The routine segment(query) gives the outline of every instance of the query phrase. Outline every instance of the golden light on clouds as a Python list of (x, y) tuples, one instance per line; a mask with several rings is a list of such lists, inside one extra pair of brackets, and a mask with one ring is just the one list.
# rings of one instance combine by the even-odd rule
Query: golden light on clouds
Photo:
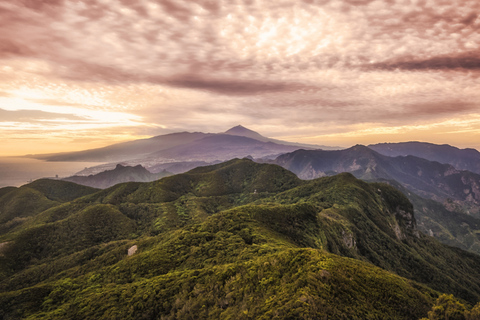
[(178, 131), (220, 132), (240, 123), (268, 136), (306, 142), (347, 146), (358, 143), (416, 140), (451, 144), (461, 147), (479, 147), (480, 55), (480, 3), (475, 0), (463, 0), (452, 3), (439, 0), (419, 1), (388, 0), (218, 0), (88, 0), (0, 1), (0, 146), (3, 155), (30, 153), (77, 150)]

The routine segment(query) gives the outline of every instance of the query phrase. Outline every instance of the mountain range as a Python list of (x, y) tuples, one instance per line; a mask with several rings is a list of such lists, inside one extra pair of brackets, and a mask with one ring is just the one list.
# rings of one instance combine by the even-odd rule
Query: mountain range
[(117, 164), (116, 168), (112, 170), (107, 170), (94, 175), (84, 176), (79, 176), (77, 175), (61, 179), (82, 185), (102, 189), (110, 187), (120, 183), (129, 182), (150, 182), (173, 174), (164, 170), (158, 173), (152, 173), (140, 165), (134, 167), (130, 166), (124, 166), (120, 164)]
[[(278, 165), (256, 163), (247, 159), (236, 159), (146, 183), (132, 182), (124, 183), (102, 190), (76, 185), (67, 181), (42, 180), (17, 188), (0, 188), (0, 201), (3, 224), (8, 224), (20, 214), (22, 219), (0, 233), (0, 316), (6, 319), (28, 318), (59, 319), (188, 319), (228, 319), (233, 317), (243, 319), (418, 319), (425, 316), (441, 293), (453, 294), (468, 306), (480, 301), (480, 256), (441, 243), (418, 230), (413, 206), (406, 196), (387, 183), (366, 183), (347, 173), (305, 181)], [(27, 211), (13, 205), (26, 204), (34, 200), (30, 207), (38, 209)], [(37, 198), (23, 196), (26, 192), (35, 193)]]
[(443, 242), (480, 253), (480, 175), (467, 171), (459, 171), (449, 164), (444, 164), (412, 156), (405, 156), (389, 157), (378, 153), (367, 147), (359, 145), (348, 149), (335, 151), (311, 150), (300, 150), (280, 156), (273, 162), (293, 172), (302, 179), (311, 179), (325, 176), (329, 176), (344, 172), (350, 172), (358, 178), (368, 181), (382, 181), (387, 182), (403, 190), (415, 206), (416, 215), (419, 220), (420, 230), (436, 237)]
[(268, 138), (240, 125), (220, 134), (182, 132), (78, 152), (32, 156), (51, 161), (98, 161), (107, 163), (83, 171), (65, 181), (42, 179), (21, 187), (0, 189), (0, 318), (120, 318), (124, 319), (151, 318), (173, 319), (182, 318), (293, 318), (372, 319), (417, 319), (425, 315), (441, 292), (455, 295), (469, 305), (480, 300), (480, 160), (479, 151), (418, 142), (356, 146), (346, 149), (296, 144)]
[(30, 155), (27, 157), (51, 161), (74, 161), (109, 162), (108, 166), (101, 166), (101, 171), (91, 171), (87, 174), (94, 174), (109, 169), (113, 169), (118, 162), (130, 165), (143, 165), (148, 169), (152, 166), (169, 162), (204, 161), (208, 162), (229, 160), (236, 157), (241, 158), (249, 156), (256, 158), (268, 157), (273, 158), (283, 153), (293, 151), (300, 148), (315, 149), (321, 148), (330, 149), (336, 149), (332, 147), (301, 144), (272, 139), (263, 136), (258, 133), (239, 125), (230, 129), (223, 133), (218, 134), (194, 132), (195, 133), (185, 132), (175, 133), (158, 136), (147, 139), (136, 140), (112, 145), (106, 147), (82, 151), (53, 154)]
[[(458, 169), (454, 166), (463, 164), (462, 168), (474, 168), (480, 165), (480, 161), (476, 161), (478, 152), (472, 149), (460, 149), (446, 145), (438, 145), (416, 142), (372, 145), (368, 147), (357, 146), (343, 150), (326, 150), (298, 149), (301, 146), (267, 138), (240, 125), (220, 134), (188, 133), (171, 134), (86, 152), (81, 155), (97, 156), (103, 152), (107, 153), (122, 150), (122, 154), (129, 158), (136, 158), (136, 153), (148, 146), (148, 152), (142, 151), (144, 155), (136, 160), (123, 161), (121, 168), (131, 168), (118, 171), (118, 164), (113, 162), (86, 169), (67, 180), (98, 188), (105, 188), (121, 182), (134, 181), (142, 182), (151, 181), (169, 172), (176, 174), (185, 172), (199, 166), (211, 165), (224, 161), (215, 159), (245, 157), (252, 159), (256, 156), (269, 155), (254, 161), (276, 163), (290, 170), (303, 179), (309, 179), (346, 172), (350, 172), (358, 178), (370, 181), (385, 181), (404, 191), (415, 205), (420, 230), (435, 237), (444, 243), (480, 253), (480, 179), (476, 173)], [(285, 152), (277, 157), (271, 152), (281, 152)], [(418, 156), (444, 161), (439, 162), (426, 159)], [(409, 155), (410, 152), (420, 156)], [(77, 152), (70, 156), (78, 156)], [(139, 167), (138, 163), (145, 167)]]
[(392, 157), (410, 155), (442, 163), (450, 164), (459, 170), (467, 170), (475, 173), (480, 174), (480, 152), (475, 149), (461, 149), (448, 145), (438, 145), (430, 143), (420, 142), (405, 142), (401, 143), (385, 143), (370, 145), (368, 147), (384, 155)]
[(435, 200), (442, 201), (450, 199), (468, 202), (476, 205), (480, 204), (480, 175), (467, 171), (461, 171), (449, 164), (444, 164), (409, 155), (392, 157), (382, 155), (365, 146), (358, 145), (348, 149), (335, 151), (313, 150), (300, 150), (279, 156), (274, 162), (293, 172), (303, 179), (310, 179), (345, 172), (349, 172), (364, 180), (394, 180), (399, 182), (408, 189), (421, 196)]

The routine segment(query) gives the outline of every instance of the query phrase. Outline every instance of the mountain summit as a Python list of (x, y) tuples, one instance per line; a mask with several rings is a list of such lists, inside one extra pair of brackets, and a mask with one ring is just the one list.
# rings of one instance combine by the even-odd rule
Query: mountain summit
[(265, 137), (260, 134), (241, 125), (238, 125), (224, 132), (226, 134), (246, 137), (254, 139), (261, 141), (267, 142), (271, 139)]
[(304, 143), (291, 142), (275, 139), (270, 138), (263, 136), (260, 134), (241, 125), (233, 127), (222, 134), (246, 137), (249, 138), (254, 139), (258, 141), (267, 142), (284, 145), (293, 146), (304, 149), (314, 149), (333, 150), (337, 150), (342, 148), (336, 147), (332, 147), (321, 145), (304, 144)]
[(180, 132), (157, 136), (151, 138), (129, 141), (95, 149), (55, 154), (28, 155), (30, 157), (42, 160), (55, 161), (73, 161), (110, 162), (106, 166), (102, 164), (102, 171), (112, 169), (120, 162), (133, 166), (140, 164), (147, 169), (158, 164), (181, 162), (202, 162), (221, 161), (250, 156), (257, 158), (269, 157), (275, 157), (282, 153), (291, 152), (301, 148), (306, 149), (331, 149), (333, 148), (319, 145), (311, 145), (272, 139), (239, 125), (223, 133)]

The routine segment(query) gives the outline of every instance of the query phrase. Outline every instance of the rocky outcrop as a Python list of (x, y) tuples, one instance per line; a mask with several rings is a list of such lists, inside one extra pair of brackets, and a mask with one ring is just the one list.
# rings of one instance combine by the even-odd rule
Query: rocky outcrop
[(132, 256), (133, 255), (137, 252), (138, 248), (137, 245), (135, 245), (131, 247), (128, 250), (128, 256)]

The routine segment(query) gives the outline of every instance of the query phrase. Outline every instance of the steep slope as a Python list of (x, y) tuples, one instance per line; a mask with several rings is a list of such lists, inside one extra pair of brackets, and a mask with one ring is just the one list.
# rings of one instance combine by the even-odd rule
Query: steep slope
[(475, 173), (480, 174), (480, 152), (474, 149), (460, 149), (446, 144), (440, 145), (429, 143), (413, 141), (414, 142), (392, 143), (383, 143), (367, 146), (370, 148), (384, 155), (392, 157), (411, 155), (429, 160), (452, 165), (459, 170), (467, 170)]
[[(278, 194), (275, 198), (278, 203), (315, 203), (321, 210), (318, 215), (319, 231), (311, 233), (323, 240), (321, 246), (331, 252), (367, 261), (405, 277), (424, 283), (435, 289), (446, 292), (456, 287), (455, 294), (470, 300), (477, 300), (478, 292), (469, 297), (468, 291), (480, 284), (469, 282), (480, 274), (473, 266), (479, 263), (480, 256), (446, 246), (418, 232), (412, 206), (405, 196), (392, 187), (379, 183), (368, 184), (356, 179), (352, 175), (344, 173), (336, 176), (317, 179), (303, 186)], [(463, 282), (465, 267), (476, 275)]]
[[(431, 289), (454, 294), (473, 303), (480, 301), (480, 257), (442, 244), (418, 232), (412, 206), (404, 195), (386, 184), (366, 184), (348, 173), (304, 182), (279, 166), (255, 163), (248, 160), (233, 160), (213, 166), (197, 168), (185, 174), (168, 177), (149, 183), (124, 183), (36, 214), (37, 224), (9, 235), (9, 243), (2, 247), (0, 258), (0, 315), (7, 318), (54, 318), (128, 319), (143, 318), (252, 319), (328, 318), (333, 319), (415, 319), (426, 315), (438, 293)], [(133, 256), (126, 256), (134, 244), (138, 250)]]
[(480, 254), (480, 219), (459, 210), (453, 210), (449, 209), (443, 204), (429, 199), (425, 199), (405, 190), (408, 195), (409, 200), (414, 204), (415, 210), (415, 214), (419, 228), (419, 230), (434, 237), (443, 243)]
[(95, 175), (83, 176), (74, 176), (62, 179), (64, 181), (68, 181), (87, 186), (103, 189), (107, 188), (120, 183), (129, 182), (150, 182), (172, 174), (168, 172), (164, 171), (155, 174), (150, 172), (140, 165), (134, 167), (128, 166), (123, 166), (118, 164), (115, 169), (102, 172)]

